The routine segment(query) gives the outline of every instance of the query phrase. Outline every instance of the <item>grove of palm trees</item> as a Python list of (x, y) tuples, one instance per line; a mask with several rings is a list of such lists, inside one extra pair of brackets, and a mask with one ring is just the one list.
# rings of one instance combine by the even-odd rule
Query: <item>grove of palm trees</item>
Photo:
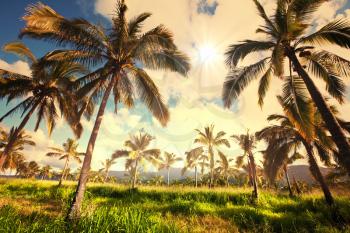
[[(350, 91), (350, 23), (349, 16), (350, 2), (343, 0), (213, 0), (174, 1), (168, 0), (96, 0), (90, 1), (8, 2), (8, 12), (3, 12), (3, 22), (21, 12), (12, 23), (5, 25), (0, 40), (2, 51), (0, 61), (0, 232), (350, 232), (350, 118), (349, 111)], [(216, 38), (218, 45), (212, 46)]]

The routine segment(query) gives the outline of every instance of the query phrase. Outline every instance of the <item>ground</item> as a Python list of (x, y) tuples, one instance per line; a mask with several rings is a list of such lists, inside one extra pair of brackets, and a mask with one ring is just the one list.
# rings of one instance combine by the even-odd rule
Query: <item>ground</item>
[(337, 208), (344, 221), (345, 225), (338, 225), (331, 210), (325, 203), (320, 192), (316, 190), (295, 198), (289, 198), (287, 193), (268, 190), (261, 190), (259, 200), (255, 202), (250, 199), (251, 192), (249, 188), (241, 188), (233, 187), (210, 190), (206, 188), (197, 189), (190, 187), (140, 187), (134, 191), (130, 191), (126, 186), (107, 184), (90, 184), (86, 194), (84, 206), (84, 216), (77, 222), (66, 224), (64, 218), (74, 191), (74, 183), (65, 183), (62, 188), (57, 188), (57, 181), (47, 181), (0, 179), (0, 232), (350, 232), (350, 227), (345, 223), (350, 223), (350, 199), (349, 192), (342, 190), (336, 193)]

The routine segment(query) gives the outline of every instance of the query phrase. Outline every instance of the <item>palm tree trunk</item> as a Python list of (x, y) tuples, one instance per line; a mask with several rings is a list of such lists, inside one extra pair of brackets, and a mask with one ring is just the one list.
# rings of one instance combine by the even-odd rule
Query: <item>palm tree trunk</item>
[(132, 184), (132, 189), (135, 189), (136, 185), (137, 177), (138, 160), (136, 160), (134, 169), (133, 173)]
[(210, 162), (210, 175), (209, 188), (213, 188), (214, 176), (214, 154), (211, 146), (209, 146), (209, 150)]
[(293, 180), (296, 190), (299, 196), (300, 194), (301, 196), (301, 190), (297, 181), (296, 180), (294, 174), (293, 176)]
[(168, 168), (167, 173), (167, 185), (170, 186), (170, 168)]
[(303, 143), (306, 149), (310, 166), (310, 169), (311, 173), (314, 177), (319, 183), (324, 194), (325, 198), (326, 201), (329, 206), (333, 206), (334, 204), (334, 200), (327, 184), (326, 183), (324, 178), (321, 172), (316, 160), (314, 156), (313, 147), (303, 140)]
[(105, 183), (107, 181), (108, 177), (109, 169), (107, 167), (106, 171), (106, 175), (104, 181)]
[(258, 188), (257, 184), (256, 169), (255, 160), (253, 155), (250, 151), (249, 153), (249, 157), (252, 171), (253, 185), (254, 190), (253, 191), (253, 198), (257, 199), (258, 197)]
[(84, 158), (83, 164), (82, 166), (78, 184), (75, 194), (67, 216), (69, 220), (80, 216), (80, 212), (83, 199), (85, 191), (91, 164), (92, 156), (95, 144), (98, 134), (102, 121), (106, 106), (112, 89), (116, 81), (116, 77), (113, 77), (105, 92), (101, 103), (99, 109), (91, 135), (89, 140)]
[(67, 156), (64, 167), (62, 171), (62, 174), (59, 181), (58, 187), (61, 187), (62, 183), (62, 182), (65, 178), (66, 174), (66, 170), (68, 165), (68, 160), (69, 160)]
[(11, 148), (15, 142), (19, 134), (23, 129), (28, 122), (30, 118), (34, 112), (41, 101), (42, 100), (38, 100), (26, 115), (23, 119), (20, 125), (16, 128), (15, 129), (12, 135), (9, 136), (9, 140), (7, 144), (6, 144), (1, 157), (0, 158), (0, 169), (2, 169), (5, 161)]
[(198, 185), (198, 177), (197, 170), (197, 166), (195, 166), (195, 186), (197, 189)]
[(348, 174), (350, 174), (350, 145), (339, 123), (331, 111), (325, 100), (313, 81), (301, 65), (295, 53), (291, 48), (286, 48), (286, 54), (292, 62), (296, 71), (300, 76), (303, 80), (313, 100), (325, 123), (327, 128), (332, 136), (333, 140), (337, 146), (339, 151), (336, 155), (341, 163), (347, 170)]
[(294, 194), (291, 186), (289, 177), (287, 167), (287, 165), (284, 165), (283, 168), (285, 175), (289, 191), (289, 195), (290, 197), (294, 197)]

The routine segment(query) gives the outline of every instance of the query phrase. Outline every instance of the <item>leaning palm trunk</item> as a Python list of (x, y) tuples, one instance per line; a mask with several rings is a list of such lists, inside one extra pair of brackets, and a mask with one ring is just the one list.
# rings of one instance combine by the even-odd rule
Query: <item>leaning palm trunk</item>
[(97, 116), (95, 122), (94, 127), (89, 140), (84, 159), (78, 184), (73, 201), (70, 208), (67, 216), (70, 220), (80, 216), (80, 212), (85, 191), (91, 164), (92, 156), (95, 144), (102, 121), (104, 113), (112, 88), (116, 82), (116, 78), (112, 76), (112, 79), (107, 88), (104, 94)]
[(324, 178), (321, 172), (316, 160), (314, 156), (313, 147), (306, 142), (304, 140), (303, 143), (306, 149), (310, 166), (310, 169), (311, 173), (313, 176), (319, 183), (324, 194), (325, 198), (326, 201), (329, 206), (333, 206), (334, 204), (334, 200), (327, 184), (326, 183)]
[(302, 194), (302, 193), (298, 183), (296, 180), (295, 176), (293, 176), (293, 180), (296, 190), (299, 196), (300, 195)]
[(249, 153), (249, 157), (251, 168), (252, 173), (253, 189), (254, 187), (253, 194), (253, 198), (257, 199), (258, 197), (258, 188), (257, 184), (256, 169), (255, 160), (253, 155), (250, 151)]
[(288, 173), (287, 165), (284, 165), (283, 168), (285, 175), (288, 187), (289, 192), (289, 196), (292, 197), (294, 197), (294, 195), (291, 185)]
[(347, 170), (348, 174), (350, 174), (350, 146), (348, 141), (339, 123), (335, 117), (332, 113), (329, 107), (325, 101), (322, 95), (315, 85), (313, 81), (301, 65), (299, 61), (296, 56), (295, 52), (290, 49), (286, 49), (286, 54), (292, 62), (297, 72), (303, 80), (310, 94), (328, 129), (333, 139), (338, 148), (340, 154), (336, 154), (339, 160), (342, 164)]
[(67, 159), (66, 159), (64, 167), (62, 171), (62, 174), (59, 181), (58, 187), (61, 187), (63, 181), (66, 177), (66, 172), (68, 164), (68, 156)]
[(9, 140), (4, 149), (2, 155), (0, 159), (0, 169), (2, 169), (8, 155), (8, 154), (16, 140), (16, 139), (21, 131), (22, 131), (37, 107), (39, 105), (40, 101), (37, 101), (24, 118), (21, 123), (14, 131), (12, 135), (11, 134)]

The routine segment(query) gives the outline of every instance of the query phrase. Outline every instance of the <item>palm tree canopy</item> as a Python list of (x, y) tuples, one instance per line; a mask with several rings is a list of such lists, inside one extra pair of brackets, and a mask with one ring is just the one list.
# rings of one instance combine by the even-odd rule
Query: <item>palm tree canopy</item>
[(174, 164), (179, 161), (182, 161), (182, 158), (175, 155), (174, 153), (164, 152), (163, 156), (161, 156), (157, 159), (156, 160), (156, 164), (158, 164), (158, 169), (160, 170), (164, 169), (168, 169)]
[(72, 128), (77, 137), (81, 135), (82, 127), (78, 121), (78, 114), (76, 106), (77, 99), (72, 90), (73, 83), (79, 75), (87, 72), (86, 68), (79, 64), (74, 62), (63, 61), (59, 62), (53, 62), (48, 60), (48, 54), (38, 60), (22, 42), (13, 42), (5, 45), (4, 50), (25, 58), (29, 61), (31, 70), (31, 76), (28, 76), (0, 69), (0, 78), (2, 81), (0, 84), (0, 99), (6, 99), (8, 103), (16, 99), (20, 99), (19, 103), (0, 118), (0, 121), (20, 111), (22, 117), (33, 108), (37, 110), (37, 118), (35, 126), (35, 131), (39, 128), (41, 121), (45, 118), (50, 136), (56, 124), (57, 119), (61, 114)]
[[(314, 25), (310, 24), (310, 19), (313, 14), (326, 0), (281, 0), (277, 1), (276, 9), (273, 15), (269, 17), (258, 0), (253, 0), (257, 8), (259, 14), (265, 23), (257, 29), (257, 33), (265, 35), (266, 40), (245, 40), (239, 43), (231, 45), (226, 53), (226, 62), (230, 70), (223, 88), (223, 92), (222, 96), (226, 107), (230, 107), (232, 103), (253, 80), (260, 78), (259, 88), (258, 89), (259, 103), (262, 107), (264, 98), (269, 88), (271, 80), (274, 76), (284, 78), (285, 73), (284, 69), (286, 61), (285, 49), (292, 50), (300, 56), (302, 63), (306, 65), (308, 73), (320, 78), (326, 83), (326, 89), (330, 95), (342, 103), (344, 99), (346, 90), (345, 85), (341, 77), (349, 77), (350, 73), (350, 62), (347, 60), (331, 52), (323, 50), (321, 46), (328, 45), (335, 45), (344, 48), (350, 48), (350, 22), (344, 19), (336, 19), (318, 30), (309, 34)], [(242, 68), (237, 65), (248, 55), (256, 52), (268, 52), (267, 56), (258, 62)], [(292, 70), (290, 70), (287, 76), (293, 77)]]
[[(23, 150), (24, 150), (26, 146), (34, 146), (36, 145), (31, 136), (26, 134), (25, 131), (21, 131), (15, 139), (13, 146), (10, 149), (7, 157), (5, 161), (2, 169), (4, 170), (9, 169), (14, 169), (18, 166), (18, 162), (25, 158), (24, 157)], [(8, 132), (7, 132), (3, 130), (0, 132), (0, 144), (2, 144), (4, 148), (5, 147), (9, 141), (12, 136), (10, 135), (13, 135), (14, 130), (13, 128)], [(0, 151), (0, 155), (1, 155), (3, 151), (1, 149)]]
[(210, 126), (205, 127), (204, 131), (201, 131), (197, 129), (195, 130), (198, 132), (198, 136), (195, 140), (195, 144), (196, 143), (207, 146), (221, 146), (223, 145), (229, 148), (230, 146), (230, 144), (228, 140), (223, 137), (227, 134), (223, 131), (218, 132), (215, 136), (214, 131), (214, 125), (210, 125)]
[(76, 81), (75, 86), (81, 90), (77, 93), (81, 97), (89, 96), (86, 100), (85, 107), (91, 106), (88, 114), (92, 113), (91, 104), (97, 101), (108, 84), (113, 83), (113, 91), (115, 106), (120, 102), (129, 107), (134, 106), (134, 93), (137, 92), (138, 96), (163, 126), (169, 121), (169, 114), (157, 86), (143, 68), (173, 71), (185, 76), (190, 69), (189, 58), (180, 52), (174, 43), (173, 35), (166, 27), (160, 25), (146, 32), (142, 32), (142, 26), (145, 20), (152, 15), (148, 13), (143, 13), (128, 21), (126, 17), (127, 7), (123, 0), (118, 0), (116, 11), (112, 20), (112, 28), (106, 29), (82, 19), (66, 19), (48, 6), (41, 3), (29, 6), (23, 18), (27, 26), (20, 32), (22, 36), (53, 41), (62, 46), (70, 46), (71, 50), (60, 50), (52, 52), (49, 59), (56, 61), (65, 60), (78, 61), (84, 64), (100, 67), (93, 72)]
[(46, 155), (50, 157), (59, 157), (60, 160), (66, 160), (66, 159), (70, 160), (72, 159), (80, 163), (82, 162), (80, 157), (85, 155), (85, 153), (79, 152), (78, 153), (77, 149), (79, 145), (77, 141), (69, 138), (65, 143), (62, 144), (63, 148), (59, 148), (51, 147), (49, 148), (53, 151), (52, 152), (48, 152)]
[(160, 150), (158, 149), (148, 149), (152, 140), (154, 139), (154, 137), (146, 133), (140, 132), (139, 133), (134, 135), (130, 135), (130, 139), (126, 141), (124, 145), (128, 149), (124, 150), (117, 150), (112, 154), (112, 158), (115, 159), (121, 158), (123, 157), (127, 157), (126, 164), (125, 163), (126, 170), (131, 167), (136, 163), (142, 162), (145, 160), (153, 163), (157, 163), (155, 161), (159, 159), (160, 154)]

